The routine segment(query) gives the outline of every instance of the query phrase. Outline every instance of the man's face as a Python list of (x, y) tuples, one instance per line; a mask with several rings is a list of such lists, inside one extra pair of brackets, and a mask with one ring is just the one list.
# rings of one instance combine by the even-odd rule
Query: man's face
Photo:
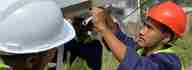
[(149, 20), (140, 31), (136, 36), (136, 43), (137, 43), (139, 47), (143, 47), (143, 48), (147, 47), (151, 47), (156, 46), (160, 43), (163, 37), (162, 36), (162, 32), (159, 30), (161, 29), (159, 24), (158, 23), (153, 21), (154, 20)]

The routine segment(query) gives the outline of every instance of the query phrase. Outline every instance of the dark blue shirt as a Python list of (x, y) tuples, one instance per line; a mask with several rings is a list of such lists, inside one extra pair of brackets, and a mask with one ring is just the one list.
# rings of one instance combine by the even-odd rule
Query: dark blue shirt
[(149, 56), (139, 56), (136, 51), (136, 44), (133, 40), (132, 38), (128, 37), (123, 33), (121, 31), (117, 31), (115, 34), (117, 38), (125, 44), (127, 45), (127, 52), (122, 62), (120, 62), (120, 66), (119, 64), (118, 70), (181, 70), (181, 64), (179, 58), (175, 55), (177, 54), (171, 53), (160, 53), (152, 54)]

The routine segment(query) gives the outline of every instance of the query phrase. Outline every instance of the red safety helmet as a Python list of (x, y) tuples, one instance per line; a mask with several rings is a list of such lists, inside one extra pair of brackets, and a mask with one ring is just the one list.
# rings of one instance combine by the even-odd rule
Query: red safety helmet
[(179, 37), (183, 36), (186, 30), (187, 18), (187, 17), (183, 9), (181, 9), (183, 8), (170, 1), (166, 1), (168, 2), (161, 3), (158, 5), (153, 6), (146, 14), (147, 17), (151, 18), (156, 21), (157, 21), (165, 25), (171, 29), (176, 35), (178, 37)]

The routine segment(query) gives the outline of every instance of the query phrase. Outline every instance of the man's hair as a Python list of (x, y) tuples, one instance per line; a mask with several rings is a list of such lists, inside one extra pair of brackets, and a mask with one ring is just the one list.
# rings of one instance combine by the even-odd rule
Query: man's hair
[(163, 32), (168, 33), (172, 36), (171, 37), (169, 41), (170, 42), (171, 42), (177, 39), (176, 34), (167, 26), (163, 24), (160, 24), (161, 30)]
[(161, 29), (162, 27), (161, 31), (167, 33), (171, 35), (170, 37), (170, 41), (169, 39), (168, 43), (164, 44), (164, 47), (162, 48), (168, 48), (173, 46), (169, 43), (174, 43), (177, 39), (176, 34), (167, 26), (163, 24), (160, 24)]

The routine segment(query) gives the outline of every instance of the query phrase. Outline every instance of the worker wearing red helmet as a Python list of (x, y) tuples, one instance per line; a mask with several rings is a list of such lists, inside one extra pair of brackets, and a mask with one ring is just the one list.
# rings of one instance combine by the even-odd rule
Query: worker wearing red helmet
[[(136, 36), (136, 39), (130, 38), (120, 31), (117, 30), (115, 33), (111, 30), (109, 29), (105, 23), (105, 17), (102, 9), (98, 8), (92, 8), (91, 13), (94, 18), (93, 22), (95, 22), (95, 31), (96, 31), (101, 34), (108, 46), (112, 51), (113, 55), (119, 60), (120, 64), (118, 70), (181, 70), (181, 63), (178, 56), (169, 48), (174, 47), (168, 44), (183, 36), (186, 30), (186, 15), (182, 9), (181, 7), (170, 1), (168, 1), (153, 6), (153, 7), (146, 12), (146, 18), (144, 26)], [(142, 53), (138, 54), (136, 48), (139, 48), (137, 47), (143, 48), (143, 49)]]

